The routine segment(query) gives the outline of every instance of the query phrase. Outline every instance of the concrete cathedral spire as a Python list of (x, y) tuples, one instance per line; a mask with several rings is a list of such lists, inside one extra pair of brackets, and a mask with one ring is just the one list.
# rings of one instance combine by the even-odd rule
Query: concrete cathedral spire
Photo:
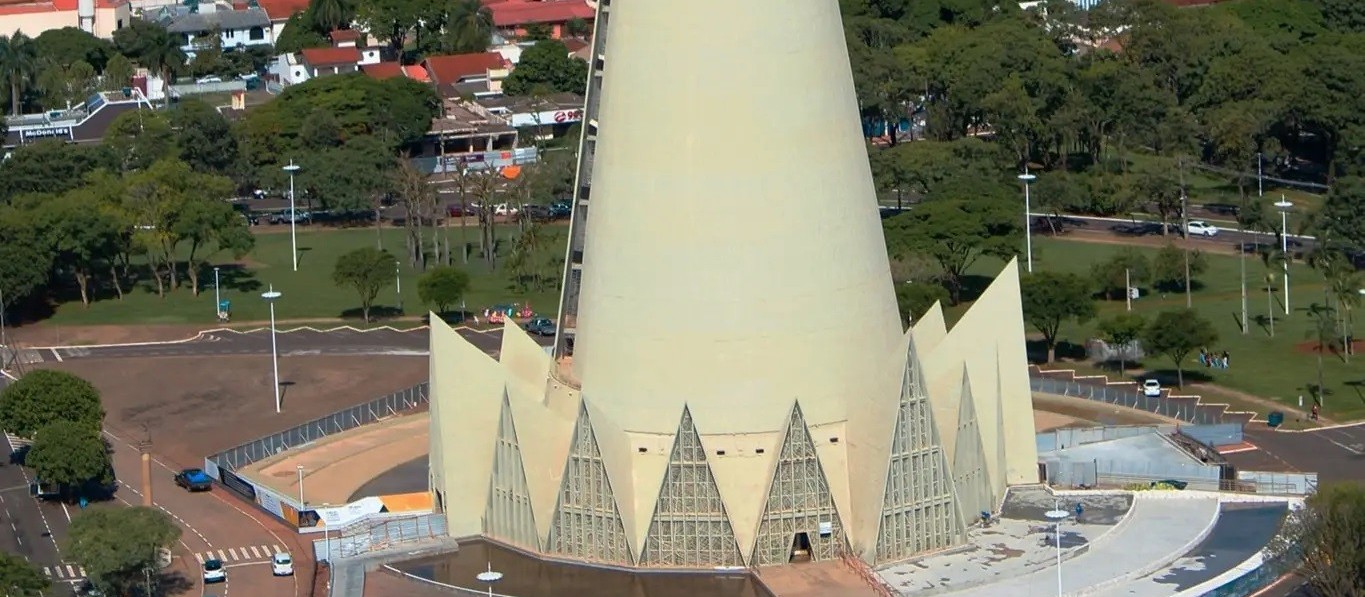
[[(604, 0), (599, 7), (555, 356), (546, 355), (516, 325), (508, 324), (497, 362), (432, 318), (432, 486), (456, 536), (479, 535), (559, 557), (632, 566), (711, 567), (783, 564), (798, 556), (827, 560), (849, 552), (879, 564), (958, 544), (974, 511), (964, 511), (955, 484), (973, 487), (969, 508), (988, 508), (1037, 456), (1016, 441), (958, 439), (957, 432), (1018, 436), (1013, 427), (1032, 429), (1028, 398), (1016, 269), (1008, 267), (970, 332), (1019, 330), (1018, 337), (977, 336), (990, 345), (992, 383), (974, 383), (960, 411), (965, 356), (934, 347), (971, 348), (971, 339), (954, 339), (935, 310), (924, 332), (902, 332), (860, 123), (837, 0), (660, 1)], [(970, 463), (971, 485), (953, 474), (954, 462)], [(995, 464), (984, 451), (1007, 447), (1010, 462)]]

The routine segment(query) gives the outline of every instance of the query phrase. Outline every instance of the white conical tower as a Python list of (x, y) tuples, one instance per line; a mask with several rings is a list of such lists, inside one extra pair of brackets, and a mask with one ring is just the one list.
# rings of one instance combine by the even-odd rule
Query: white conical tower
[(704, 434), (780, 431), (793, 398), (799, 398), (810, 426), (844, 420), (849, 401), (868, 399), (888, 373), (885, 365), (901, 334), (837, 0), (690, 0), (683, 2), (616, 0), (610, 4), (610, 36), (595, 127), (589, 217), (583, 216), (584, 247), (572, 368), (586, 398), (603, 408), (625, 431), (672, 433), (684, 403), (690, 404)]

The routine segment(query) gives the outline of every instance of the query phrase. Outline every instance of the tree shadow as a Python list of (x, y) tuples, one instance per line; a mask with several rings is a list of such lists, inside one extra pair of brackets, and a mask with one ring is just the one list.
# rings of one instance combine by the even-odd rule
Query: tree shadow
[[(1086, 359), (1086, 349), (1084, 345), (1074, 343), (1064, 340), (1059, 340), (1055, 347), (1055, 354), (1056, 360), (1052, 365), (1056, 366), (1063, 365), (1062, 361), (1080, 361)], [(1037, 364), (1046, 364), (1047, 354), (1046, 344), (1041, 340), (1026, 340), (1026, 354), (1029, 362)]]
[(1365, 405), (1365, 378), (1358, 380), (1345, 381), (1343, 385), (1344, 385), (1353, 390), (1358, 401), (1363, 405)]
[[(1153, 285), (1157, 292), (1168, 294), (1184, 293), (1185, 289), (1180, 281), (1171, 283), (1157, 283)], [(1191, 279), (1190, 284), (1190, 292), (1198, 292), (1204, 289), (1206, 285), (1198, 279)]]
[[(394, 306), (384, 305), (375, 305), (370, 308), (370, 318), (372, 323), (377, 320), (397, 318), (403, 315), (403, 311)], [(340, 312), (339, 317), (346, 320), (359, 320), (363, 322), (364, 316), (363, 308), (355, 307), (357, 308), (346, 309)]]
[[(264, 285), (256, 278), (256, 274), (242, 265), (235, 262), (218, 266), (219, 283), (222, 288), (236, 291), (251, 292), (260, 290)], [(201, 285), (201, 293), (203, 288), (210, 285), (203, 284), (203, 281), (213, 281), (213, 267), (206, 265), (200, 275)]]
[[(462, 324), (469, 320), (471, 316), (470, 312), (462, 310), (455, 310), (453, 311), (443, 311), (436, 314), (441, 321), (450, 325), (457, 325)], [(430, 312), (422, 315), (422, 322), (425, 324), (430, 324)]]
[(158, 575), (154, 589), (153, 596), (183, 595), (192, 593), (197, 588), (197, 583), (192, 579), (185, 576), (184, 573), (178, 570), (170, 570), (172, 571), (163, 572)]
[[(1117, 359), (1108, 359), (1110, 360), (1099, 361), (1095, 363), (1098, 368), (1109, 372), (1113, 381), (1140, 381), (1143, 377), (1136, 372), (1143, 370), (1142, 361), (1138, 360), (1127, 360), (1121, 361)], [(1120, 370), (1121, 362), (1124, 369)]]
[[(1179, 377), (1175, 368), (1171, 368), (1149, 370), (1140, 377), (1144, 379), (1156, 379), (1164, 385), (1176, 387)], [(1191, 383), (1205, 383), (1213, 381), (1213, 377), (1196, 364), (1182, 369), (1184, 381), (1187, 385)]]

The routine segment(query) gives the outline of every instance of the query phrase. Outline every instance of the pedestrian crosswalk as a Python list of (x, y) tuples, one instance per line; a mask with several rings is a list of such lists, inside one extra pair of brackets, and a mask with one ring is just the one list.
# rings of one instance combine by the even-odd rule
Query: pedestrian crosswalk
[(210, 559), (216, 559), (226, 564), (242, 562), (267, 561), (271, 559), (273, 554), (285, 551), (279, 545), (254, 545), (250, 546), (210, 550), (193, 554), (200, 565)]
[(80, 580), (85, 578), (85, 572), (83, 568), (78, 566), (64, 564), (42, 568), (44, 573), (49, 578), (60, 581), (71, 581)]
[(6, 432), (5, 434), (7, 442), (12, 452), (17, 451), (23, 447), (27, 446), (31, 446), (32, 442), (31, 440), (25, 439)]

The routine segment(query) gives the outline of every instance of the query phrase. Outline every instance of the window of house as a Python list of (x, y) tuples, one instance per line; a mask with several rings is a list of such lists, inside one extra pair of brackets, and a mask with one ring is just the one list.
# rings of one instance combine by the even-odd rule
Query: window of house
[(248, 32), (248, 39), (255, 41), (263, 40), (266, 36), (262, 27), (251, 27)]

